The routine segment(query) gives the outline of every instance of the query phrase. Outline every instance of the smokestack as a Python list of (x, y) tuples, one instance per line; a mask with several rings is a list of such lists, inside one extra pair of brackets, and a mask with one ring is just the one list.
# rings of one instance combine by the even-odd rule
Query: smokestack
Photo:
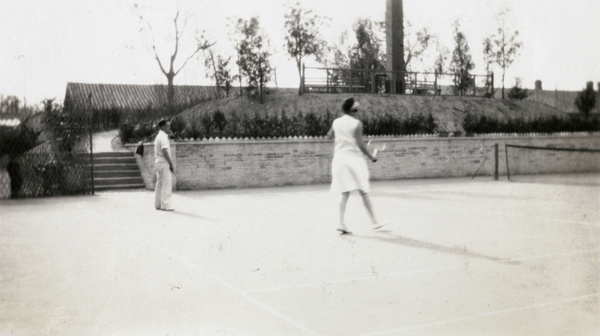
[(542, 81), (540, 80), (536, 80), (535, 83), (535, 90), (540, 90), (541, 92), (542, 88)]
[(386, 66), (386, 71), (396, 71), (401, 73), (395, 74), (391, 79), (391, 93), (404, 93), (404, 48), (403, 44), (404, 40), (403, 15), (403, 0), (386, 0), (386, 45), (387, 49)]

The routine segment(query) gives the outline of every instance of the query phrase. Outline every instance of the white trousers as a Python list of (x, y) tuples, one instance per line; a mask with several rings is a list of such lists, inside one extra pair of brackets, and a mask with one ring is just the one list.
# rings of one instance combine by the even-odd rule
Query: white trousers
[(166, 162), (160, 162), (156, 164), (156, 169), (157, 177), (156, 181), (155, 190), (155, 209), (166, 209), (171, 208), (172, 182), (171, 172), (169, 168), (169, 164)]

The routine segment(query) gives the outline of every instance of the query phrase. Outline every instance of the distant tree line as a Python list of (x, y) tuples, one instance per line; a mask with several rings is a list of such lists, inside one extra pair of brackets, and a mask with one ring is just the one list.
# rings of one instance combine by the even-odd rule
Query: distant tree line
[[(216, 43), (204, 32), (196, 33), (196, 46), (179, 67), (174, 66), (178, 56), (178, 52), (187, 19), (182, 21), (178, 10), (173, 20), (175, 43), (167, 67), (163, 64), (158, 55), (154, 41), (151, 22), (140, 15), (142, 27), (152, 35), (151, 49), (162, 73), (166, 76), (169, 87), (173, 85), (173, 80), (193, 56), (202, 51), (205, 60), (206, 76), (228, 95), (234, 86), (234, 82), (238, 82), (240, 93), (255, 97), (262, 103), (266, 84), (273, 79), (275, 74), (271, 62), (272, 51), (267, 33), (263, 30), (258, 17), (252, 17), (248, 19), (229, 18), (229, 41), (236, 55), (222, 55), (216, 48)], [(332, 68), (348, 68), (366, 70), (384, 70), (385, 62), (385, 24), (366, 18), (360, 18), (355, 21), (352, 27), (353, 42), (350, 42), (350, 32), (344, 31), (335, 43), (329, 44), (324, 40), (322, 33), (328, 26), (330, 18), (318, 15), (298, 3), (286, 6), (284, 25), (284, 49), (289, 57), (294, 60), (300, 79), (302, 64), (310, 59)], [(466, 35), (462, 31), (457, 20), (454, 25), (454, 47), (451, 53), (446, 47), (440, 44), (439, 39), (425, 28), (415, 29), (407, 19), (404, 40), (405, 70), (443, 73), (449, 71), (455, 75), (455, 94), (463, 95), (474, 84), (471, 73), (475, 67)], [(502, 69), (502, 98), (504, 98), (504, 79), (506, 70), (514, 61), (523, 45), (518, 39), (518, 31), (507, 29), (508, 11), (503, 11), (498, 14), (496, 32), (485, 38), (483, 42), (484, 50), (483, 55), (486, 72), (490, 72), (495, 64)], [(364, 78), (365, 85), (369, 85), (370, 78)]]

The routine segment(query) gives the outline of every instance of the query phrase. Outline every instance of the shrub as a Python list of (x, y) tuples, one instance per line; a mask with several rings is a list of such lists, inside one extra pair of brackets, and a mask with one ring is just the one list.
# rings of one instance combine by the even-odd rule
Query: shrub
[(527, 89), (523, 89), (521, 86), (521, 82), (520, 78), (517, 78), (516, 81), (515, 85), (509, 90), (508, 95), (507, 93), (508, 98), (513, 99), (522, 100), (526, 98), (530, 95), (530, 93)]
[(221, 111), (217, 109), (213, 114), (212, 119), (213, 121), (213, 125), (217, 128), (219, 137), (220, 136), (221, 138), (224, 134), (225, 129), (227, 125), (227, 121), (225, 116)]
[(586, 120), (588, 120), (589, 113), (594, 107), (596, 103), (596, 94), (593, 89), (593, 86), (592, 82), (588, 82), (586, 87), (583, 91), (579, 92), (574, 103), (578, 107), (579, 111), (585, 115)]
[(597, 118), (587, 121), (579, 115), (568, 117), (563, 117), (553, 116), (541, 118), (532, 118), (528, 119), (520, 118), (514, 118), (503, 121), (484, 116), (476, 116), (468, 113), (463, 120), (463, 127), (467, 133), (479, 133), (479, 134), (500, 132), (503, 133), (529, 133), (533, 132), (538, 133), (575, 132), (588, 131), (600, 131), (600, 119)]
[(185, 133), (186, 125), (185, 121), (182, 116), (177, 116), (171, 119), (170, 126), (171, 131), (176, 139), (181, 139), (185, 137)]
[(23, 122), (19, 126), (15, 127), (4, 126), (0, 126), (0, 156), (7, 155), (14, 157), (18, 156), (30, 150), (39, 144), (38, 137), (41, 132), (37, 130), (37, 132)]
[(119, 127), (119, 136), (121, 140), (122, 143), (129, 143), (132, 138), (133, 138), (134, 134), (134, 130), (135, 124), (131, 121), (127, 120), (127, 121), (122, 122)]

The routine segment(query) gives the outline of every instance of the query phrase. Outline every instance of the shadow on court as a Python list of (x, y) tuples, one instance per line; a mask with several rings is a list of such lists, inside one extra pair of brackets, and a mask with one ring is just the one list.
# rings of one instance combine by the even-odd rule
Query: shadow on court
[(192, 219), (200, 220), (202, 221), (215, 222), (216, 220), (212, 218), (210, 218), (196, 214), (192, 212), (190, 212), (182, 211), (177, 209), (171, 213), (174, 214), (172, 215), (186, 217)]
[(382, 235), (372, 236), (363, 236), (354, 234), (351, 236), (360, 239), (371, 239), (386, 243), (431, 250), (432, 251), (460, 256), (468, 258), (476, 258), (499, 262), (511, 265), (518, 265), (521, 263), (517, 261), (512, 261), (505, 258), (501, 258), (470, 251), (465, 247), (456, 246), (451, 247), (435, 244), (394, 234), (390, 232), (380, 231)]

